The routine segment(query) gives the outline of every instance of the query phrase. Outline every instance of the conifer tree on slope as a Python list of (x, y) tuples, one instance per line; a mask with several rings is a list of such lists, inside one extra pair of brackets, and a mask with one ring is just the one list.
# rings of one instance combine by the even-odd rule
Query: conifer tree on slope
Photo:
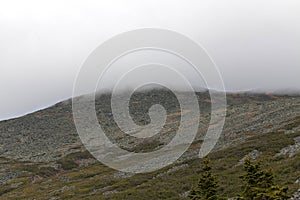
[(216, 177), (211, 171), (212, 167), (211, 168), (210, 162), (206, 157), (203, 161), (203, 166), (202, 168), (203, 172), (200, 177), (197, 185), (195, 186), (197, 187), (192, 187), (191, 192), (190, 190), (189, 198), (193, 200), (216, 200), (220, 199), (217, 194), (217, 191), (218, 185)]
[(286, 200), (290, 198), (291, 197), (287, 194), (288, 188), (286, 187), (280, 187), (276, 185), (274, 185), (274, 178), (273, 174), (271, 170), (261, 170), (260, 165), (259, 163), (252, 163), (250, 159), (246, 159), (244, 165), (244, 169), (247, 173), (240, 177), (244, 182), (245, 183), (243, 192), (240, 199), (255, 200)]

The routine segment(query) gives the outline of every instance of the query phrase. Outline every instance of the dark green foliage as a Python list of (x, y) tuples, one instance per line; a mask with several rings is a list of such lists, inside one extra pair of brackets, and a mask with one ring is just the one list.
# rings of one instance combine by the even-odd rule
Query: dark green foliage
[(12, 191), (13, 189), (14, 188), (2, 187), (0, 189), (0, 196), (6, 193), (8, 193)]
[(247, 173), (240, 177), (245, 183), (243, 194), (244, 197), (248, 199), (253, 199), (258, 196), (258, 194), (262, 192), (266, 189), (271, 187), (273, 184), (273, 176), (271, 171), (263, 171), (260, 169), (260, 165), (256, 163), (251, 163), (250, 159), (246, 159), (244, 164), (244, 168), (246, 172)]
[(240, 177), (244, 182), (244, 186), (243, 190), (242, 197), (241, 199), (254, 200), (284, 200), (289, 199), (289, 195), (287, 194), (288, 188), (286, 187), (282, 187), (282, 188), (276, 185), (274, 185), (274, 178), (273, 174), (271, 170), (261, 170), (260, 164), (258, 163), (253, 163), (249, 160), (251, 159), (246, 159), (244, 165), (244, 169), (247, 173)]
[(81, 152), (77, 152), (67, 155), (66, 157), (69, 159), (75, 160), (86, 159), (95, 158), (88, 152), (90, 151), (79, 151)]
[(68, 159), (62, 159), (64, 160), (60, 160), (59, 159), (58, 164), (60, 164), (62, 169), (65, 170), (70, 170), (75, 168), (78, 167), (78, 164), (73, 161), (74, 160)]
[(59, 164), (60, 164), (62, 169), (65, 170), (71, 170), (80, 166), (75, 162), (78, 160), (94, 158), (93, 157), (88, 151), (84, 151), (82, 152), (77, 152), (70, 154), (63, 158), (62, 158), (56, 162)]
[(298, 117), (300, 116), (296, 117), (292, 120), (293, 121), (284, 126), (284, 129), (289, 130), (291, 130), (299, 126), (300, 124), (300, 117)]
[(202, 168), (203, 172), (200, 177), (198, 183), (196, 187), (192, 187), (191, 192), (190, 190), (189, 198), (193, 200), (215, 200), (219, 199), (217, 195), (217, 191), (218, 185), (217, 180), (215, 175), (211, 172), (212, 168), (208, 159), (204, 159), (203, 162), (203, 166)]
[(58, 173), (58, 170), (55, 169), (51, 167), (43, 167), (39, 168), (39, 170), (35, 172), (37, 175), (44, 177), (49, 177), (54, 175)]
[(288, 192), (288, 188), (286, 187), (280, 187), (276, 185), (277, 186), (271, 186), (270, 189), (269, 187), (265, 193), (260, 193), (257, 199), (261, 199), (274, 200), (285, 200), (290, 199), (291, 196), (286, 192)]

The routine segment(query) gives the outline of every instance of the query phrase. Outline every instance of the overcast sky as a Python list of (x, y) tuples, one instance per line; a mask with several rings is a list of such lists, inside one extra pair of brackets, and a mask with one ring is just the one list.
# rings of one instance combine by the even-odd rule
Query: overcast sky
[(204, 46), (221, 71), (227, 90), (241, 90), (256, 89), (268, 91), (288, 89), (300, 90), (300, 0), (209, 0), (205, 1), (197, 0), (181, 1), (171, 0), (94, 0), (80, 0), (54, 0), (48, 1), (34, 0), (0, 0), (0, 7), (0, 120), (15, 117), (45, 107), (61, 100), (71, 97), (73, 82), (80, 67), (91, 51), (104, 41), (117, 34), (134, 29), (148, 27), (163, 28), (173, 30), (186, 35)]

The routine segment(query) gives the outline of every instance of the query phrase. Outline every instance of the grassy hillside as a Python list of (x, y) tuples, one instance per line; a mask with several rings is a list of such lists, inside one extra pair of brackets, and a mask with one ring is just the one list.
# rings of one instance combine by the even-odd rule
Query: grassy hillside
[[(202, 140), (200, 131), (195, 141), (188, 150), (177, 163), (157, 171), (145, 174), (125, 174), (109, 168), (96, 161), (81, 145), (75, 137), (76, 133), (70, 119), (70, 105), (66, 102), (22, 118), (0, 123), (0, 136), (4, 138), (9, 134), (8, 142), (15, 141), (12, 146), (19, 149), (8, 148), (8, 144), (0, 145), (0, 179), (0, 199), (119, 199), (186, 199), (187, 193), (192, 185), (196, 184), (201, 171), (201, 161), (197, 156)], [(288, 186), (291, 194), (300, 188), (300, 184), (295, 182), (300, 178), (300, 144), (299, 140), (300, 134), (300, 115), (299, 111), (300, 101), (298, 97), (276, 97), (264, 95), (255, 96), (243, 95), (229, 95), (228, 115), (223, 134), (219, 144), (209, 156), (220, 184), (219, 192), (222, 196), (233, 197), (241, 191), (241, 183), (239, 176), (243, 173), (242, 160), (249, 154), (255, 161), (261, 161), (264, 168), (273, 170), (277, 185)], [(26, 141), (26, 130), (34, 136), (34, 144), (45, 144), (43, 150), (49, 159), (35, 159), (35, 149), (30, 149), (32, 137)], [(161, 141), (154, 140), (146, 145), (150, 151), (160, 145), (164, 145), (165, 140)], [(32, 152), (28, 159), (20, 159), (16, 154), (23, 148), (25, 152)], [(37, 133), (43, 128), (47, 130), (43, 131), (48, 134), (58, 131), (51, 136), (49, 141), (45, 135), (39, 138)], [(50, 125), (60, 118), (61, 122), (55, 126), (46, 126), (47, 121)], [(29, 147), (23, 147), (22, 141), (29, 143)], [(61, 139), (53, 146), (56, 136)], [(112, 125), (110, 131), (119, 131)], [(145, 146), (137, 144), (135, 150)], [(60, 135), (60, 131), (65, 131), (66, 136)], [(50, 154), (53, 148), (57, 154)], [(38, 157), (43, 158), (39, 151)], [(176, 118), (169, 118), (170, 122)], [(174, 110), (170, 112), (176, 113), (178, 111)], [(31, 125), (34, 121), (37, 124)]]
[[(16, 169), (28, 172), (0, 188), (1, 199), (51, 199), (86, 199), (184, 199), (185, 194), (193, 184), (197, 182), (198, 177), (201, 172), (200, 159), (193, 159), (178, 163), (168, 167), (152, 173), (132, 175), (120, 173), (98, 163), (94, 163), (92, 157), (86, 152), (71, 154), (56, 162), (62, 165), (57, 169), (54, 167), (45, 167), (43, 163), (14, 162), (2, 158), (1, 163), (10, 167), (6, 170), (13, 172)], [(212, 161), (214, 167), (214, 171), (218, 176), (220, 184), (220, 193), (224, 196), (232, 197), (241, 191), (241, 182), (238, 177), (243, 173), (242, 165), (237, 165), (242, 158), (255, 149), (262, 153), (256, 159), (261, 161), (264, 168), (273, 169), (275, 176), (275, 181), (280, 185), (289, 186), (291, 193), (297, 190), (300, 186), (294, 182), (300, 177), (300, 154), (290, 157), (287, 155), (275, 156), (282, 149), (287, 146), (295, 144), (293, 138), (300, 136), (300, 132), (287, 135), (281, 132), (274, 132), (250, 137), (238, 145), (231, 147), (212, 153), (209, 157)]]

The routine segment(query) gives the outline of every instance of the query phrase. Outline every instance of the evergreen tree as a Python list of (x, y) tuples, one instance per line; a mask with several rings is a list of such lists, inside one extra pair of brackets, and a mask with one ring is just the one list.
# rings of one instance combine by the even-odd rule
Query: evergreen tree
[(219, 198), (217, 195), (217, 190), (218, 184), (216, 178), (216, 176), (211, 172), (212, 168), (210, 164), (210, 162), (206, 157), (203, 161), (203, 166), (202, 168), (203, 172), (200, 177), (198, 183), (196, 187), (192, 187), (191, 192), (190, 190), (189, 198), (193, 200), (218, 200)]
[(274, 185), (274, 178), (273, 174), (271, 170), (261, 170), (260, 165), (259, 163), (252, 163), (250, 159), (246, 159), (244, 164), (244, 168), (246, 172), (247, 173), (240, 177), (244, 182), (245, 183), (244, 188), (242, 195), (242, 199), (253, 200), (284, 200), (289, 199), (289, 195), (287, 194), (288, 188), (284, 187), (280, 187), (276, 185)]

